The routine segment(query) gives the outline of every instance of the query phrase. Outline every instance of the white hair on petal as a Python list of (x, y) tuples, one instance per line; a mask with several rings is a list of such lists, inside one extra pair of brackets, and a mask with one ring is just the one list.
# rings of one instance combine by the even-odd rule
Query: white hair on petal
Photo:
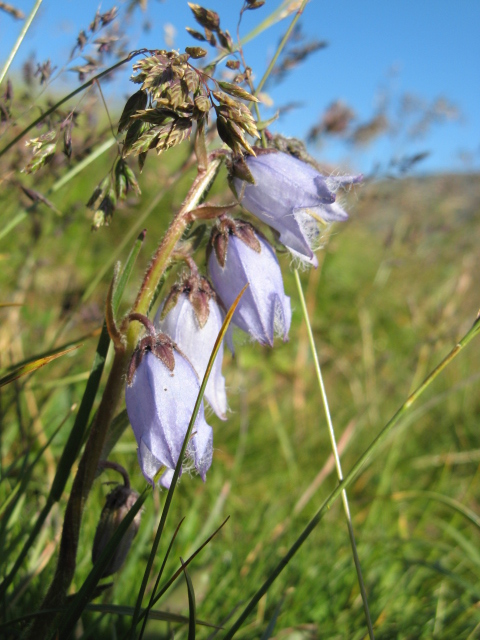
[(282, 303), (278, 295), (275, 296), (274, 321), (273, 323), (274, 327), (274, 335), (278, 336), (283, 338), (285, 334), (286, 325), (284, 312)]

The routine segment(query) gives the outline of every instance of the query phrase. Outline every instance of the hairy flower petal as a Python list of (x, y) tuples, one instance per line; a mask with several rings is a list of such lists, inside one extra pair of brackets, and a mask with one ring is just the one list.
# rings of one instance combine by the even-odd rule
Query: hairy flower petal
[(317, 267), (317, 261), (314, 253), (315, 241), (319, 235), (317, 221), (328, 223), (347, 219), (348, 215), (335, 201), (335, 192), (340, 188), (360, 181), (362, 176), (325, 177), (310, 165), (285, 153), (272, 151), (255, 156), (245, 156), (244, 160), (255, 182), (251, 184), (234, 177), (234, 186), (241, 204), (260, 220), (279, 232), (279, 241), (305, 261)]
[[(165, 317), (161, 318), (164, 305), (163, 303), (157, 312), (154, 322), (156, 327), (172, 338), (192, 364), (201, 382), (205, 373), (214, 345), (222, 325), (222, 314), (214, 299), (208, 300), (208, 318), (205, 325), (201, 328), (194, 308), (186, 294), (181, 292), (174, 307), (168, 311)], [(225, 379), (221, 372), (223, 357), (223, 341), (216, 356), (205, 392), (205, 397), (217, 415), (222, 419), (226, 419), (227, 401), (225, 386)]]
[[(175, 366), (172, 373), (151, 351), (146, 351), (137, 368), (130, 383), (126, 388), (126, 403), (127, 411), (137, 441), (139, 462), (145, 477), (152, 485), (154, 476), (160, 467), (164, 466), (171, 471), (175, 468), (192, 414), (199, 389), (198, 378), (191, 364), (177, 352), (175, 356)], [(211, 429), (205, 420), (202, 402), (194, 427), (197, 439), (211, 433)], [(202, 464), (200, 472), (203, 478), (211, 462), (211, 451), (204, 450)], [(159, 483), (168, 488), (171, 481), (172, 473), (165, 473)], [(188, 447), (194, 450), (196, 467), (198, 458), (194, 444)], [(208, 464), (203, 462), (208, 459)]]
[(229, 235), (225, 264), (223, 269), (218, 260), (215, 251), (211, 252), (208, 263), (209, 272), (215, 288), (226, 309), (230, 307), (245, 284), (249, 284), (232, 318), (234, 324), (251, 335), (258, 342), (272, 346), (275, 332), (281, 334), (284, 340), (287, 340), (291, 321), (290, 297), (285, 296), (281, 271), (272, 248), (263, 238), (257, 236), (260, 246), (260, 253), (247, 246), (237, 235)]

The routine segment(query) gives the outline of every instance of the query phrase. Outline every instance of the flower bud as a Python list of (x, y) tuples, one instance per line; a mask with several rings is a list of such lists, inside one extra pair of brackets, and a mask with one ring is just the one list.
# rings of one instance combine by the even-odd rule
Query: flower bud
[[(154, 323), (157, 328), (168, 335), (178, 346), (186, 356), (195, 370), (201, 382), (203, 378), (216, 340), (222, 325), (222, 315), (217, 303), (215, 294), (207, 279), (201, 276), (194, 270), (191, 275), (183, 279), (181, 283), (173, 287), (170, 293), (160, 306), (155, 317)], [(219, 418), (226, 419), (227, 401), (225, 387), (225, 380), (221, 372), (223, 357), (223, 340), (212, 368), (211, 372), (205, 391), (205, 397)]]
[[(138, 498), (140, 494), (130, 488), (125, 486), (118, 485), (107, 496), (95, 534), (92, 551), (92, 562), (95, 563), (97, 559), (108, 544), (116, 530)], [(130, 525), (116, 548), (113, 556), (103, 572), (102, 577), (105, 578), (117, 572), (123, 564), (130, 548), (131, 544), (139, 529), (141, 517), (141, 511), (139, 511)]]
[[(296, 256), (316, 267), (319, 263), (313, 251), (320, 234), (317, 222), (326, 223), (346, 220), (349, 216), (336, 201), (336, 191), (340, 188), (360, 181), (362, 176), (325, 177), (310, 165), (288, 154), (269, 149), (256, 151), (257, 156), (245, 156), (232, 165), (233, 185), (242, 206), (263, 222), (278, 232), (280, 242)], [(250, 174), (247, 179), (245, 174)]]
[(285, 295), (281, 270), (271, 246), (249, 223), (224, 217), (213, 231), (209, 247), (208, 266), (211, 279), (218, 296), (227, 310), (230, 307), (245, 284), (249, 284), (232, 317), (232, 322), (262, 344), (273, 346), (274, 334), (279, 334), (287, 341), (291, 320), (290, 298)]
[[(144, 318), (145, 323), (149, 325), (149, 335), (143, 338), (133, 355), (127, 377), (126, 398), (126, 408), (138, 445), (137, 453), (141, 469), (147, 481), (153, 485), (156, 473), (163, 467), (167, 469), (160, 478), (160, 485), (169, 488), (188, 427), (199, 391), (200, 383), (193, 367), (168, 336), (160, 332), (156, 332), (151, 322)], [(195, 467), (204, 481), (212, 460), (213, 452), (213, 433), (204, 416), (204, 409), (202, 401), (186, 452), (193, 459)], [(137, 320), (141, 317), (137, 314), (132, 314)]]

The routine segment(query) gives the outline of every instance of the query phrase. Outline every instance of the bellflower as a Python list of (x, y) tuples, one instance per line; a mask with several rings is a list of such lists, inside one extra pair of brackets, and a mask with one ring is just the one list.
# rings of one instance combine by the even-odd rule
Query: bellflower
[(287, 341), (291, 320), (290, 298), (285, 295), (281, 271), (273, 250), (266, 240), (248, 223), (240, 220), (234, 220), (224, 217), (213, 231), (209, 244), (208, 267), (211, 279), (218, 296), (227, 310), (245, 285), (249, 284), (233, 315), (232, 322), (262, 344), (272, 346), (275, 332), (281, 335)]
[(326, 223), (345, 220), (349, 217), (342, 207), (336, 202), (336, 191), (340, 188), (361, 181), (361, 176), (325, 177), (310, 165), (288, 154), (271, 149), (265, 150), (258, 149), (257, 156), (246, 156), (234, 162), (232, 167), (233, 185), (242, 206), (259, 219), (279, 233), (279, 239), (294, 255), (316, 267), (318, 262), (313, 250), (320, 234), (317, 222)]
[[(222, 314), (216, 301), (216, 296), (207, 279), (199, 275), (193, 260), (191, 266), (192, 271), (191, 275), (185, 278), (181, 284), (175, 285), (157, 312), (154, 323), (157, 328), (172, 338), (192, 364), (201, 382), (205, 373), (214, 345), (222, 325)], [(226, 419), (227, 402), (225, 386), (225, 380), (221, 372), (223, 357), (223, 340), (211, 370), (205, 391), (205, 397), (217, 415), (222, 419)]]
[[(147, 481), (153, 484), (155, 475), (162, 466), (168, 468), (160, 480), (160, 484), (169, 488), (192, 414), (200, 386), (197, 376), (191, 364), (176, 347), (170, 338), (161, 332), (156, 332), (151, 322), (144, 318), (143, 322), (148, 327), (150, 335), (143, 338), (133, 355), (127, 376), (126, 399), (126, 408), (138, 445), (137, 453), (141, 469)], [(213, 430), (206, 422), (202, 403), (192, 432), (193, 436), (188, 444), (187, 453), (193, 459), (195, 467), (204, 481), (212, 460), (213, 450)]]

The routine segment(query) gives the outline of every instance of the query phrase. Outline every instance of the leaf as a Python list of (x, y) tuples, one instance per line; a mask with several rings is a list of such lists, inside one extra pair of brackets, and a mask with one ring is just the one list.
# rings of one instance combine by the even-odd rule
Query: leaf
[(261, 131), (269, 127), (273, 122), (277, 120), (281, 112), (277, 111), (270, 119), (266, 120), (258, 121), (256, 125), (258, 131)]
[(83, 343), (69, 348), (58, 353), (40, 358), (30, 363), (23, 365), (4, 377), (0, 378), (0, 388), (23, 376), (33, 372), (54, 360), (62, 356), (83, 346)]

